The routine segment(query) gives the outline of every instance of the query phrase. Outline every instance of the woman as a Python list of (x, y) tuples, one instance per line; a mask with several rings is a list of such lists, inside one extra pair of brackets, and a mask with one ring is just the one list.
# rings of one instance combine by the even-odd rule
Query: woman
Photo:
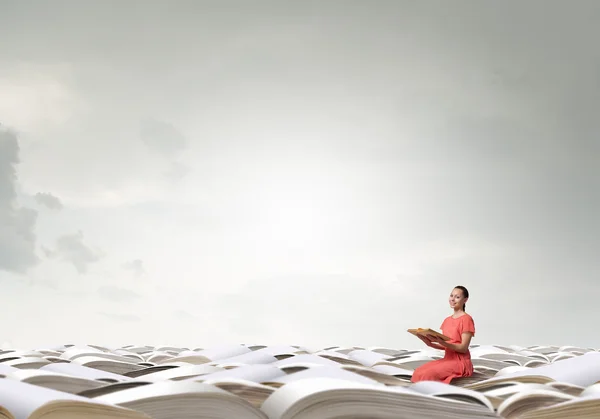
[(474, 372), (469, 349), (471, 339), (475, 334), (474, 322), (471, 316), (465, 312), (466, 304), (469, 297), (469, 291), (464, 286), (457, 286), (452, 290), (449, 300), (450, 306), (454, 309), (454, 313), (443, 321), (441, 326), (442, 334), (450, 338), (447, 342), (437, 337), (430, 337), (418, 336), (427, 346), (445, 351), (444, 358), (426, 363), (415, 369), (412, 376), (411, 382), (426, 381), (437, 381), (449, 384), (454, 378), (471, 376)]

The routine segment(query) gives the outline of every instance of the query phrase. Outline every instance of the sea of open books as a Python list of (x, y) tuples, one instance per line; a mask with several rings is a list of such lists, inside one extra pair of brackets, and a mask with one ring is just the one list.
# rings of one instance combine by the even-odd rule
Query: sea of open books
[(0, 418), (89, 419), (130, 418), (180, 419), (193, 418), (254, 419), (291, 419), (362, 418), (366, 419), (451, 418), (463, 419), (496, 417), (513, 418), (600, 418), (600, 353), (596, 349), (568, 347), (536, 347), (472, 346), (471, 351), (475, 372), (472, 377), (457, 379), (450, 384), (431, 382), (410, 383), (410, 377), (415, 367), (444, 355), (440, 351), (429, 349), (415, 351), (373, 347), (331, 347), (316, 350), (300, 346), (274, 346), (238, 344), (201, 348), (184, 348), (164, 346), (130, 346), (111, 348), (94, 345), (68, 345), (27, 350), (7, 349), (0, 351)]

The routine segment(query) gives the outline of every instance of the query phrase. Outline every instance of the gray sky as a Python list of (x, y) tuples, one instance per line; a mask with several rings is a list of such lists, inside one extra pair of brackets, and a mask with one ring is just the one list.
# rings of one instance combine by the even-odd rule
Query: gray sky
[(234, 1), (123, 2), (61, 1), (49, 2), (3, 1), (0, 25), (0, 275), (4, 340), (16, 346), (76, 342), (104, 344), (180, 344), (194, 347), (229, 342), (420, 347), (405, 330), (410, 327), (438, 327), (449, 312), (446, 298), (454, 285), (463, 284), (472, 292), (467, 308), (477, 323), (476, 343), (600, 345), (598, 338), (575, 328), (596, 328), (600, 245), (600, 52), (600, 4), (596, 1), (343, 1), (261, 2)]

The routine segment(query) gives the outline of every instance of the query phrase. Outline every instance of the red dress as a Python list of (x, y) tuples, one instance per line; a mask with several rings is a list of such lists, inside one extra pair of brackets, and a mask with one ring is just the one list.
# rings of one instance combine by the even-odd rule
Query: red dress
[[(445, 354), (444, 358), (432, 361), (422, 365), (414, 370), (411, 380), (412, 382), (425, 381), (437, 381), (449, 384), (452, 379), (460, 377), (470, 377), (473, 373), (473, 367), (470, 352), (462, 353), (457, 352), (445, 347)], [(457, 318), (450, 316), (445, 319), (441, 326), (442, 333), (450, 338), (449, 343), (461, 343), (462, 339), (462, 333), (470, 332), (475, 336), (475, 328), (473, 319), (470, 315), (465, 314)]]

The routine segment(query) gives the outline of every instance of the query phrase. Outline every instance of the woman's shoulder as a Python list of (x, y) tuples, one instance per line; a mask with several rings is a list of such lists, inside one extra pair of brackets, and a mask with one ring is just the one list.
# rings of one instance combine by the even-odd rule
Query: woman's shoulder
[(453, 317), (455, 316), (451, 315), (445, 319), (449, 319), (459, 321), (473, 321), (473, 317), (469, 314), (467, 313), (465, 313), (458, 317)]
[(454, 315), (450, 315), (443, 320), (442, 325), (448, 323), (446, 322), (450, 322), (450, 324), (454, 324), (458, 325), (459, 324), (463, 324), (465, 321), (470, 322), (474, 324), (474, 320), (470, 314), (464, 313), (464, 314), (458, 317), (454, 317)]

